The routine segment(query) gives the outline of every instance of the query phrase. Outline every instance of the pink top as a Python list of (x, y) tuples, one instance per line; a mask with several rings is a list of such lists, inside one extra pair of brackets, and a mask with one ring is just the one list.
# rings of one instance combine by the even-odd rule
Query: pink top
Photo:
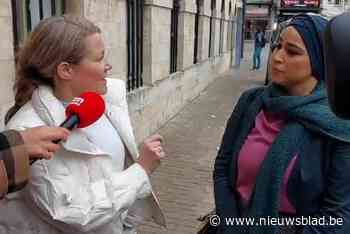
[[(267, 153), (275, 138), (284, 124), (284, 119), (282, 115), (274, 114), (263, 111), (261, 111), (257, 116), (255, 120), (255, 126), (248, 136), (238, 156), (238, 165), (237, 190), (244, 205), (247, 205), (250, 199), (254, 187), (255, 181), (262, 163), (265, 158)], [(297, 155), (295, 155), (292, 159), (285, 173), (280, 197), (281, 197), (279, 211), (285, 213), (294, 214), (297, 212), (290, 202), (287, 197), (287, 182), (296, 161)]]

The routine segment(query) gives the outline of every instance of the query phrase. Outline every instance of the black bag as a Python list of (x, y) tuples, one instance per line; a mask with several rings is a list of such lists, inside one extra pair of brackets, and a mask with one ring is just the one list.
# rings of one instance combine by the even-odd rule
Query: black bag
[(197, 234), (218, 234), (218, 227), (212, 226), (210, 223), (210, 217), (216, 213), (214, 209), (207, 214), (198, 218), (199, 221), (201, 221), (201, 223), (198, 229)]

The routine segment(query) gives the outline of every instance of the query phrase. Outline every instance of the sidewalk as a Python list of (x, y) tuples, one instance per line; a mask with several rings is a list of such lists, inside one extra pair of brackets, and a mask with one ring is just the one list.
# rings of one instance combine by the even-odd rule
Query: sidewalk
[[(231, 70), (218, 78), (194, 100), (190, 103), (176, 116), (158, 131), (164, 138), (164, 149), (167, 155), (158, 169), (152, 176), (152, 181), (155, 189), (158, 193), (161, 205), (166, 217), (168, 229), (161, 228), (156, 225), (151, 223), (147, 223), (139, 228), (139, 234), (194, 234), (200, 222), (195, 219), (211, 210), (214, 206), (212, 174), (214, 162), (221, 140), (225, 127), (226, 121), (229, 117), (238, 98), (243, 91), (249, 88), (258, 86), (263, 84), (265, 77), (265, 69), (253, 72), (249, 70), (251, 66), (251, 46), (249, 43), (246, 47), (245, 59), (244, 59), (240, 69)], [(264, 54), (266, 58), (267, 51), (265, 48)]]

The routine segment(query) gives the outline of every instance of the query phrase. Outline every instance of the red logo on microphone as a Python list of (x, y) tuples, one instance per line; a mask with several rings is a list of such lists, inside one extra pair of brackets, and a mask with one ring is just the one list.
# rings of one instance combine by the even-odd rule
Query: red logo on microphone
[(79, 106), (84, 102), (84, 99), (80, 97), (76, 97), (71, 101), (70, 105), (71, 104)]

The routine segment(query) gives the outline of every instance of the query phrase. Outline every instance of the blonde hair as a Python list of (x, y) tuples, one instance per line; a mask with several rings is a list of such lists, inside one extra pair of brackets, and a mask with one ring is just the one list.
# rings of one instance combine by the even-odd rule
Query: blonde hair
[(57, 66), (62, 62), (67, 62), (73, 64), (78, 64), (84, 56), (85, 50), (85, 45), (84, 41), (86, 37), (96, 33), (101, 33), (101, 30), (94, 24), (85, 18), (71, 15), (65, 15), (61, 16), (56, 16), (47, 18), (39, 22), (18, 53), (16, 68), (16, 80), (14, 85), (15, 97), (15, 105), (9, 109), (4, 120), (6, 124), (11, 118), (24, 104), (30, 100), (33, 92), (39, 85), (47, 85), (54, 88), (54, 77), (56, 73)]

